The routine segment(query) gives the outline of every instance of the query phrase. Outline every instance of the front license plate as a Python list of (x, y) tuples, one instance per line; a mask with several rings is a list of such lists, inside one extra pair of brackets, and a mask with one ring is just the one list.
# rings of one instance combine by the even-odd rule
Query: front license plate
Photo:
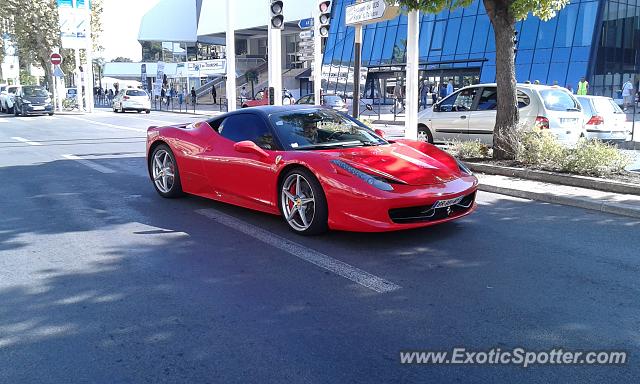
[(44, 110), (44, 106), (33, 106), (32, 109), (35, 110)]
[(434, 209), (448, 207), (459, 203), (464, 197), (465, 196), (460, 196), (455, 198), (446, 200), (441, 200), (436, 202), (433, 207)]

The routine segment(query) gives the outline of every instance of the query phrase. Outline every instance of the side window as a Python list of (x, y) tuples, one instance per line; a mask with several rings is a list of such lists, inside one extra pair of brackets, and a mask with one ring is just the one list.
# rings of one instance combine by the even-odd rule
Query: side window
[(458, 92), (453, 94), (440, 103), (440, 112), (459, 112), (468, 111), (472, 109), (473, 102), (478, 89), (476, 88), (470, 88)]
[(264, 98), (264, 93), (265, 92), (261, 91), (259, 92), (255, 95), (255, 99), (258, 100), (262, 100), (263, 96)]
[(497, 88), (490, 87), (492, 88), (484, 88), (480, 97), (477, 109), (480, 110), (495, 110), (497, 107)]
[(309, 96), (303, 96), (303, 97), (299, 99), (298, 103), (301, 104), (308, 104), (309, 102)]
[(232, 141), (237, 142), (248, 140), (252, 141), (260, 147), (267, 150), (271, 150), (275, 149), (274, 137), (268, 127), (259, 117), (249, 113), (243, 113), (227, 117), (218, 128), (218, 132), (224, 137)]
[(522, 91), (518, 90), (517, 93), (518, 108), (524, 108), (530, 105), (530, 99), (528, 95)]

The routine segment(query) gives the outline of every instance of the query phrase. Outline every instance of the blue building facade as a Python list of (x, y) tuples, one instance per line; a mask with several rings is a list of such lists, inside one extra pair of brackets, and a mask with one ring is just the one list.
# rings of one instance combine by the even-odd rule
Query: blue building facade
[[(590, 94), (614, 96), (628, 78), (640, 72), (640, 0), (575, 0), (559, 12), (556, 17), (546, 22), (530, 15), (527, 19), (517, 23), (518, 39), (516, 58), (516, 78), (518, 82), (537, 80), (544, 84), (555, 84), (576, 88), (578, 80), (583, 76), (590, 81)], [(495, 81), (495, 46), (494, 33), (481, 0), (475, 0), (469, 7), (443, 11), (437, 14), (421, 14), (419, 42), (421, 78), (433, 83), (453, 79), (456, 88), (475, 83)], [(391, 20), (367, 25), (363, 29), (361, 84), (365, 84), (363, 91), (366, 98), (391, 99), (395, 83), (403, 81), (406, 60), (407, 16), (401, 15)], [(345, 26), (345, 8), (355, 0), (335, 0), (333, 6), (330, 33), (326, 43), (323, 60), (323, 87), (329, 92), (350, 94), (353, 89), (354, 28)]]

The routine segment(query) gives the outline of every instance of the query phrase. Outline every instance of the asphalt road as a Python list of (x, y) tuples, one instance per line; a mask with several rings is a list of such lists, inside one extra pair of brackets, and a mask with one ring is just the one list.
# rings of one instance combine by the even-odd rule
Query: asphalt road
[[(333, 233), (308, 239), (290, 233), (279, 218), (193, 197), (171, 200), (159, 198), (148, 179), (144, 157), (144, 131), (147, 126), (195, 120), (191, 117), (159, 113), (121, 115), (104, 112), (93, 115), (16, 118), (0, 114), (0, 383), (542, 383), (561, 382), (592, 383), (635, 382), (640, 375), (640, 255), (638, 248), (639, 220), (480, 192), (478, 212), (454, 223), (413, 231), (382, 234)], [(480, 351), (521, 347), (531, 350), (622, 350), (629, 353), (627, 364), (611, 366), (415, 365), (400, 364), (399, 351), (451, 351), (455, 346)], [(375, 290), (352, 276), (366, 276), (390, 289)]]

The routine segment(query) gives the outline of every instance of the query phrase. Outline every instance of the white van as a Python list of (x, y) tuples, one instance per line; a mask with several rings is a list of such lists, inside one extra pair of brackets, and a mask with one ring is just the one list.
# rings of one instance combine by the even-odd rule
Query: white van
[[(463, 141), (479, 141), (488, 145), (493, 144), (493, 134), (496, 118), (497, 96), (497, 85), (493, 84), (480, 84), (464, 87), (436, 103), (432, 108), (426, 109), (419, 113), (418, 137), (423, 140), (438, 143), (456, 140)], [(521, 128), (535, 128), (548, 129), (565, 145), (574, 145), (584, 134), (584, 117), (580, 103), (567, 89), (559, 87), (529, 84), (517, 84), (517, 96)]]

